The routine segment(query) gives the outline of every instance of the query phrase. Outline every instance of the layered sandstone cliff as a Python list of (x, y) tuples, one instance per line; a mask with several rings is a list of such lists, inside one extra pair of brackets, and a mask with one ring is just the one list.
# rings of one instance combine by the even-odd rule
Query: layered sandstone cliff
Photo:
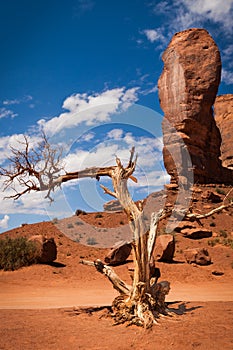
[(220, 156), (221, 135), (214, 118), (212, 109), (220, 81), (221, 71), (221, 62), (220, 53), (217, 46), (212, 38), (206, 30), (202, 29), (189, 29), (174, 35), (163, 55), (164, 68), (158, 83), (160, 103), (164, 113), (164, 119), (162, 124), (164, 141), (165, 146), (163, 151), (165, 167), (170, 175), (173, 182), (177, 182), (178, 178), (185, 177), (193, 170), (194, 182), (203, 183), (216, 183), (221, 182), (230, 183), (232, 179), (231, 171), (222, 167)]
[(233, 170), (233, 94), (227, 94), (225, 95), (217, 96), (215, 102), (214, 107), (214, 111), (216, 123), (220, 131), (222, 139), (221, 148), (221, 157), (223, 166)]

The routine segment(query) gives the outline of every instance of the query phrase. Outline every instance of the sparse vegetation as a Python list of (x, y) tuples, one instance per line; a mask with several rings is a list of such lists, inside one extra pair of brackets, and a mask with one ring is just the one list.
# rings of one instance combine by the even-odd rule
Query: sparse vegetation
[(97, 213), (95, 216), (95, 218), (102, 218), (104, 216), (100, 213)]
[(208, 225), (211, 227), (215, 227), (216, 226), (215, 222), (212, 222)]
[(226, 231), (224, 230), (220, 230), (220, 236), (224, 238), (227, 238), (228, 235)]
[(214, 247), (215, 245), (220, 243), (220, 239), (218, 237), (214, 238), (216, 239), (208, 240), (208, 244), (209, 246)]
[(76, 220), (75, 225), (80, 226), (85, 224), (81, 221), (77, 221)]
[(220, 188), (217, 187), (216, 190), (217, 193), (220, 194), (225, 195), (226, 194), (224, 190)]
[(98, 243), (94, 237), (90, 237), (86, 239), (88, 240), (86, 241), (88, 245), (96, 245)]
[(82, 215), (86, 215), (87, 213), (84, 211), (80, 209), (77, 209), (75, 213), (76, 216), (78, 216), (82, 214)]
[(120, 225), (124, 225), (124, 223), (121, 219), (120, 224)]
[(23, 237), (19, 237), (14, 239), (7, 237), (0, 240), (0, 269), (6, 270), (16, 270), (24, 266), (27, 266), (37, 262), (37, 248), (34, 242), (29, 241)]
[(69, 229), (74, 228), (73, 224), (72, 223), (68, 223), (70, 224), (67, 224), (67, 228)]
[(52, 221), (53, 224), (57, 224), (58, 222), (58, 218), (54, 218)]

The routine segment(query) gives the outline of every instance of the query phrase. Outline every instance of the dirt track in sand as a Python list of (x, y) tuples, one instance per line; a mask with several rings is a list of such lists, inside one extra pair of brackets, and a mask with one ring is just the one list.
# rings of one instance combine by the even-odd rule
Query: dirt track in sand
[[(8, 286), (8, 289), (1, 286), (0, 297), (0, 309), (39, 309), (60, 308), (78, 306), (97, 306), (110, 305), (112, 301), (117, 294), (111, 286), (105, 286), (104, 291), (101, 287), (94, 289), (90, 286), (89, 288), (81, 289), (70, 287), (48, 287), (16, 286)], [(180, 301), (199, 301), (203, 302), (214, 301), (233, 301), (233, 286), (228, 283), (206, 283), (198, 286), (188, 284), (184, 285), (179, 284), (173, 285), (171, 290), (166, 300), (169, 302)]]

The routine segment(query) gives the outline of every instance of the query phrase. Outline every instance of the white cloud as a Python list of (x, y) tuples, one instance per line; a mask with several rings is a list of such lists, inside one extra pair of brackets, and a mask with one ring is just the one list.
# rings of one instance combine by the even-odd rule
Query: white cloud
[(17, 116), (18, 114), (13, 112), (12, 110), (7, 109), (4, 107), (2, 108), (0, 108), (0, 119), (3, 118), (9, 118), (7, 117), (13, 118)]
[[(14, 134), (10, 136), (8, 136), (0, 137), (0, 164), (1, 164), (10, 156), (11, 152), (11, 147), (16, 148), (20, 150), (24, 149), (24, 144), (23, 146), (24, 139), (24, 135), (22, 134)], [(30, 147), (34, 147), (42, 139), (38, 136), (27, 136), (30, 146)]]
[(6, 106), (11, 105), (20, 104), (20, 100), (16, 99), (12, 100), (5, 100), (3, 101), (3, 105), (8, 105)]
[(127, 90), (123, 87), (104, 91), (104, 92), (98, 94), (88, 95), (86, 93), (82, 94), (75, 94), (67, 98), (64, 102), (62, 107), (68, 111), (47, 121), (43, 120), (38, 121), (38, 123), (44, 130), (47, 135), (55, 134), (66, 128), (72, 128), (83, 123), (90, 126), (98, 122), (105, 122), (109, 121), (111, 115), (120, 111), (125, 110), (138, 100), (137, 93), (139, 88), (135, 87)]
[(112, 129), (111, 131), (107, 133), (107, 136), (108, 138), (117, 140), (121, 139), (123, 134), (123, 130), (121, 129)]
[(9, 228), (8, 227), (8, 223), (10, 218), (8, 215), (4, 215), (3, 219), (0, 220), (0, 228), (5, 229)]
[(193, 14), (197, 14), (203, 16), (205, 16), (205, 19), (209, 19), (214, 21), (215, 22), (219, 22), (225, 25), (225, 24), (229, 25), (228, 20), (229, 20), (228, 16), (230, 15), (232, 9), (233, 1), (233, 0), (225, 0), (224, 2), (221, 0), (194, 0), (196, 1), (190, 0), (182, 0), (183, 4), (186, 5), (187, 9), (191, 11)]
[(152, 43), (154, 43), (156, 41), (164, 41), (164, 36), (160, 31), (159, 29), (145, 29), (143, 32), (146, 36), (148, 40)]
[(7, 99), (3, 101), (3, 105), (9, 106), (10, 105), (15, 105), (28, 102), (32, 100), (34, 98), (30, 95), (26, 95), (22, 98), (18, 99)]
[(152, 30), (146, 29), (148, 30), (144, 30), (144, 32), (146, 36), (149, 41), (153, 42), (157, 40), (158, 40), (159, 37), (156, 30)]
[(166, 19), (166, 23), (157, 28), (149, 29), (145, 29), (143, 32), (151, 42), (160, 41), (164, 46), (167, 45), (172, 36), (177, 32), (193, 27), (203, 27), (207, 29), (216, 24), (220, 24), (215, 32), (222, 35), (226, 36), (232, 33), (233, 29), (233, 23), (232, 19), (233, 15), (233, 0), (225, 0), (224, 2), (221, 0), (175, 0), (171, 1), (161, 1), (157, 4), (151, 3), (153, 13), (158, 16), (162, 14)]
[(225, 69), (222, 69), (222, 72), (221, 79), (224, 83), (228, 85), (233, 84), (233, 72), (229, 71)]

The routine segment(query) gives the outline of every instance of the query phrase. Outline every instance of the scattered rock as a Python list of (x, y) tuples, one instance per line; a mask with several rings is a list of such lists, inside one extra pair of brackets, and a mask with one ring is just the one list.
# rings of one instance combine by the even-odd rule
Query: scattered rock
[(157, 237), (155, 247), (153, 253), (153, 258), (158, 261), (168, 262), (172, 262), (174, 257), (175, 247), (175, 241), (174, 236), (169, 234), (164, 234), (166, 235), (161, 235)]
[(45, 236), (41, 235), (34, 235), (29, 238), (29, 241), (31, 241), (35, 243), (37, 247), (38, 251), (38, 262), (41, 263), (50, 263), (57, 259), (57, 248), (54, 238), (46, 238)]
[(205, 266), (203, 265), (208, 265), (211, 263), (211, 259), (209, 255), (208, 250), (204, 248), (194, 248), (192, 249), (186, 249), (184, 252), (184, 256), (186, 260), (189, 264), (195, 264)]
[(166, 184), (165, 187), (166, 188), (169, 190), (178, 190), (179, 187), (178, 184), (174, 183), (169, 183), (171, 184)]
[(108, 254), (105, 258), (104, 261), (108, 264), (112, 265), (116, 265), (121, 264), (125, 262), (129, 256), (131, 252), (132, 246), (131, 248), (131, 243), (129, 243), (125, 241), (119, 241), (121, 242), (117, 242), (112, 248)]
[(222, 201), (222, 197), (216, 192), (215, 192), (208, 190), (204, 192), (201, 196), (201, 198), (205, 201), (209, 201), (213, 203), (218, 203)]
[(220, 276), (224, 275), (224, 272), (215, 270), (211, 272), (213, 273), (212, 274), (216, 276)]
[(192, 187), (191, 190), (193, 193), (202, 193), (202, 189), (196, 187)]
[(196, 228), (196, 224), (193, 222), (187, 221), (184, 221), (180, 222), (178, 226), (175, 229), (176, 232), (181, 232), (186, 229), (189, 229)]
[(212, 236), (212, 231), (204, 228), (189, 228), (182, 230), (182, 234), (185, 238), (196, 239), (208, 238)]
[(213, 39), (206, 30), (193, 28), (183, 31), (174, 35), (162, 57), (164, 64), (164, 68), (158, 83), (160, 103), (164, 113), (164, 119), (162, 124), (164, 145), (163, 154), (165, 167), (171, 178), (171, 182), (179, 183), (180, 177), (185, 177), (192, 181), (202, 184), (209, 183), (232, 183), (232, 171), (222, 166), (220, 158), (221, 135), (214, 118), (212, 106), (214, 102), (220, 81), (221, 69), (221, 61), (219, 49)]

